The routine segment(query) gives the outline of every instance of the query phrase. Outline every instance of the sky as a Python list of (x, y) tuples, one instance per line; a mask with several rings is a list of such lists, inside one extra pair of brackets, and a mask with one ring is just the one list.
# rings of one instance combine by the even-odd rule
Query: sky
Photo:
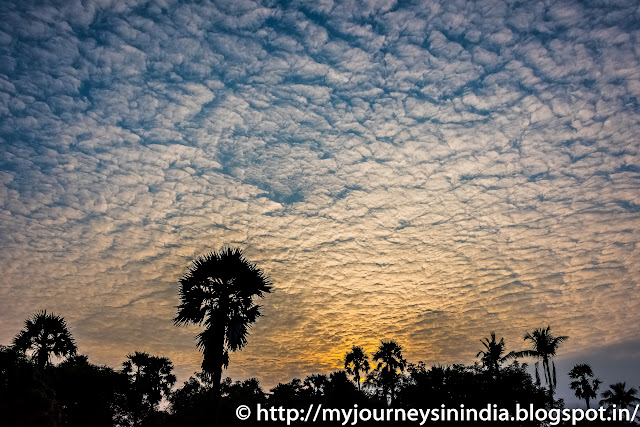
[(605, 384), (624, 380), (640, 384), (640, 137), (640, 4), (635, 1), (309, 1), (228, 2), (25, 0), (0, 3), (0, 343), (8, 344), (30, 314), (44, 307), (65, 317), (81, 351), (93, 362), (117, 367), (135, 350), (171, 357), (181, 382), (199, 368), (202, 356), (194, 346), (198, 327), (175, 328), (178, 282), (196, 256), (230, 245), (239, 246), (275, 283), (245, 348), (232, 356), (228, 374), (235, 379), (258, 377), (266, 388), (310, 373), (335, 371), (353, 344), (372, 352), (381, 339), (397, 339), (410, 363), (474, 363), (481, 339), (493, 331), (506, 338), (507, 350), (525, 350), (524, 333), (550, 324), (554, 333), (571, 337), (558, 350), (560, 390), (573, 363), (591, 363)]

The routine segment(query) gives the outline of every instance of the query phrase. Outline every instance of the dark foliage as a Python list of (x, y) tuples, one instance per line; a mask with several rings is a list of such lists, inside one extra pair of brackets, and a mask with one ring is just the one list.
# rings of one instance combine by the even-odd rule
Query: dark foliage
[(40, 377), (38, 368), (21, 352), (11, 347), (0, 346), (0, 425), (46, 427), (59, 425), (60, 413), (60, 408), (55, 399), (55, 393)]
[(66, 426), (111, 426), (117, 423), (124, 423), (123, 417), (127, 412), (127, 405), (129, 389), (129, 383), (126, 375), (105, 366), (97, 366), (89, 363), (86, 356), (82, 355), (70, 358), (53, 369), (53, 386), (56, 392), (56, 398), (62, 409), (62, 424)]
[[(495, 334), (481, 341), (485, 349), (477, 354), (483, 364), (435, 366), (428, 367), (422, 362), (413, 364), (404, 359), (401, 346), (393, 340), (383, 341), (370, 358), (377, 365), (370, 371), (368, 357), (360, 347), (354, 346), (345, 356), (345, 369), (328, 374), (317, 374), (279, 384), (266, 393), (255, 378), (234, 382), (229, 378), (219, 382), (206, 368), (174, 391), (173, 363), (167, 358), (137, 352), (128, 355), (121, 371), (91, 364), (86, 356), (75, 356), (75, 346), (56, 347), (56, 339), (73, 343), (63, 318), (41, 312), (31, 318), (14, 347), (0, 346), (0, 426), (163, 426), (218, 425), (264, 426), (285, 424), (285, 410), (296, 410), (298, 414), (310, 414), (318, 408), (335, 411), (336, 417), (325, 425), (351, 425), (352, 421), (338, 416), (356, 408), (374, 414), (390, 413), (407, 414), (418, 409), (454, 415), (450, 410), (465, 413), (466, 420), (427, 420), (431, 426), (473, 425), (533, 427), (547, 425), (543, 422), (517, 421), (484, 422), (481, 414), (501, 409), (513, 412), (516, 407), (552, 410), (564, 410), (564, 402), (553, 397), (556, 379), (553, 361), (559, 343), (568, 338), (551, 336), (549, 327), (524, 336), (533, 343), (533, 349), (505, 354), (504, 339), (497, 340)], [(596, 398), (599, 382), (588, 364), (577, 364), (569, 374), (572, 390), (587, 403)], [(600, 404), (606, 407), (632, 408), (639, 402), (636, 389), (621, 381), (602, 393)], [(531, 377), (523, 364), (514, 361), (509, 365), (504, 364), (509, 359), (533, 356), (541, 360), (547, 388)], [(249, 307), (255, 315), (258, 308), (252, 301), (252, 296), (261, 295), (252, 284), (248, 292), (240, 291), (238, 311)], [(253, 412), (248, 420), (240, 421), (235, 410), (244, 404)], [(382, 422), (373, 415), (370, 421), (357, 420), (359, 426), (377, 426)], [(385, 421), (383, 425), (416, 425), (416, 420)], [(50, 355), (67, 358), (56, 366), (50, 362)], [(53, 323), (68, 332), (57, 335), (51, 332)], [(250, 321), (241, 328), (239, 337), (246, 337)], [(581, 426), (600, 425), (596, 422), (577, 422)], [(299, 419), (291, 425), (307, 425), (308, 421)], [(37, 326), (44, 320), (52, 324), (45, 327)], [(361, 374), (366, 374), (367, 382), (360, 382)], [(263, 420), (257, 420), (258, 406)], [(74, 351), (56, 351), (63, 347)], [(233, 350), (226, 337), (227, 349)], [(609, 425), (630, 425), (613, 422)]]
[[(445, 366), (434, 366), (429, 369), (423, 364), (410, 365), (408, 369), (409, 375), (399, 393), (397, 405), (406, 408), (439, 408), (443, 406), (447, 408), (461, 408), (481, 410), (486, 408), (490, 405), (496, 404), (498, 408), (506, 408), (511, 410), (518, 403), (522, 406), (533, 404), (535, 408), (551, 408), (552, 402), (545, 390), (535, 384), (523, 365), (516, 363), (501, 369), (498, 378), (494, 374), (493, 368), (484, 370), (476, 365), (472, 366), (457, 365)], [(515, 426), (540, 425), (536, 423), (516, 423), (502, 422), (498, 425)], [(451, 422), (433, 423), (429, 425), (451, 425)]]
[(141, 425), (144, 420), (147, 420), (155, 414), (157, 406), (163, 397), (169, 397), (172, 386), (176, 383), (176, 377), (172, 374), (173, 364), (167, 357), (152, 356), (145, 352), (136, 352), (127, 356), (127, 360), (123, 364), (123, 372), (127, 377), (130, 383), (128, 401), (132, 418), (133, 425)]

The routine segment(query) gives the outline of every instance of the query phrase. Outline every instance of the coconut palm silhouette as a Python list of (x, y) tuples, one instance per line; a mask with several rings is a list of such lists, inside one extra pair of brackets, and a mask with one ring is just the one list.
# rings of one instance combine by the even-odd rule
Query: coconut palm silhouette
[[(513, 357), (534, 357), (542, 361), (542, 368), (544, 375), (546, 384), (548, 385), (550, 396), (553, 397), (557, 382), (555, 365), (553, 360), (560, 344), (568, 339), (568, 336), (554, 336), (550, 330), (550, 325), (545, 328), (537, 328), (531, 333), (527, 332), (524, 337), (524, 341), (531, 341), (532, 349), (513, 353)], [(539, 362), (535, 362), (536, 383), (540, 384), (539, 366)]]
[(264, 272), (246, 259), (240, 249), (225, 246), (218, 252), (212, 252), (196, 259), (181, 280), (179, 290), (180, 302), (177, 315), (174, 320), (176, 326), (193, 324), (206, 326), (204, 331), (197, 335), (197, 347), (203, 351), (202, 371), (209, 376), (215, 394), (219, 395), (222, 371), (229, 363), (228, 352), (242, 349), (246, 345), (250, 328), (260, 315), (261, 306), (255, 304), (254, 297), (263, 298), (265, 293), (271, 292), (271, 282)]
[(637, 390), (632, 387), (627, 390), (625, 381), (609, 385), (610, 388), (602, 393), (603, 400), (599, 401), (601, 406), (606, 406), (610, 409), (614, 407), (614, 406), (619, 409), (623, 409), (627, 408), (635, 403), (640, 403), (640, 400), (637, 396)]
[(51, 356), (62, 357), (68, 357), (76, 354), (77, 347), (64, 318), (53, 313), (49, 313), (45, 310), (37, 312), (25, 321), (24, 329), (17, 334), (13, 340), (13, 344), (16, 349), (22, 352), (26, 352), (33, 351), (32, 356), (35, 360), (38, 367), (41, 371), (50, 363)]
[(514, 358), (515, 353), (513, 352), (503, 356), (506, 347), (505, 345), (504, 338), (501, 338), (500, 341), (496, 341), (496, 336), (495, 332), (490, 332), (490, 339), (485, 337), (481, 342), (485, 348), (477, 353), (476, 357), (480, 357), (484, 367), (494, 376), (498, 375), (500, 370), (500, 365), (510, 358)]

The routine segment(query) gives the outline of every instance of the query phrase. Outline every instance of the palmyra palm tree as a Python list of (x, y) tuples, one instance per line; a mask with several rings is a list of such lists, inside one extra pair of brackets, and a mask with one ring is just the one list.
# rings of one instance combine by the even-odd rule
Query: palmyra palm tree
[(382, 340), (378, 350), (374, 353), (372, 357), (374, 361), (379, 361), (376, 370), (379, 376), (379, 381), (382, 385), (383, 389), (383, 396), (387, 399), (390, 393), (390, 401), (393, 401), (395, 394), (395, 384), (397, 380), (399, 372), (404, 372), (407, 363), (402, 354), (402, 347), (396, 341), (392, 340), (386, 341)]
[(39, 369), (43, 370), (50, 362), (51, 355), (58, 357), (68, 357), (76, 354), (77, 347), (64, 318), (53, 313), (48, 313), (45, 309), (36, 313), (26, 320), (24, 329), (17, 334), (13, 340), (13, 344), (16, 349), (22, 352), (33, 351), (32, 357), (34, 358)]
[[(512, 357), (535, 357), (542, 361), (542, 365), (545, 381), (549, 388), (549, 392), (552, 398), (557, 384), (556, 372), (555, 365), (553, 361), (560, 343), (565, 341), (570, 337), (566, 336), (554, 336), (550, 331), (550, 325), (545, 328), (537, 328), (531, 333), (527, 332), (524, 336), (524, 341), (530, 341), (532, 345), (532, 349), (513, 353)], [(535, 362), (536, 383), (540, 385), (539, 362)]]
[(260, 310), (261, 306), (254, 303), (254, 297), (262, 297), (271, 291), (271, 282), (264, 272), (246, 259), (240, 249), (225, 246), (218, 252), (213, 252), (196, 259), (185, 275), (181, 278), (179, 292), (180, 302), (177, 315), (174, 320), (176, 326), (192, 324), (205, 326), (205, 330), (197, 335), (197, 347), (203, 351), (202, 371), (211, 376), (211, 383), (215, 393), (219, 397), (222, 369), (228, 366), (228, 352), (240, 350), (246, 345), (249, 329), (261, 314)]
[(597, 396), (597, 391), (601, 383), (600, 379), (592, 379), (594, 375), (591, 365), (585, 364), (576, 364), (571, 370), (568, 375), (573, 380), (570, 384), (570, 388), (574, 391), (576, 396), (580, 399), (584, 399), (586, 403), (587, 409), (590, 409), (590, 403), (591, 399), (595, 399)]
[(361, 373), (367, 374), (370, 370), (370, 365), (368, 359), (368, 357), (360, 346), (353, 346), (350, 352), (346, 353), (344, 366), (348, 374), (353, 376), (359, 391), (361, 388), (360, 380), (361, 378)]
[(602, 395), (603, 398), (600, 402), (601, 407), (606, 405), (610, 410), (615, 404), (618, 409), (623, 409), (627, 408), (635, 403), (639, 403), (640, 399), (636, 396), (637, 390), (631, 386), (630, 390), (626, 388), (626, 382), (622, 382), (610, 385), (610, 389), (603, 392)]
[(514, 357), (515, 353), (511, 352), (504, 356), (505, 348), (504, 338), (501, 338), (499, 342), (497, 342), (495, 332), (491, 332), (490, 335), (491, 339), (485, 337), (481, 342), (485, 348), (477, 353), (476, 357), (480, 357), (483, 364), (491, 374), (495, 375), (499, 374), (500, 366), (503, 363), (507, 360)]

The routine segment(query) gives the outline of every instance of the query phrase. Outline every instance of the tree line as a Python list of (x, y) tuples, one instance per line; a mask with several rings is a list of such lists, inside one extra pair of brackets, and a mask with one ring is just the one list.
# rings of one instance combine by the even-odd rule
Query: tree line
[[(278, 384), (266, 393), (255, 378), (234, 382), (229, 378), (222, 379), (222, 371), (229, 366), (229, 353), (241, 350), (248, 342), (249, 330), (261, 315), (257, 301), (272, 291), (272, 283), (263, 270), (247, 260), (239, 248), (225, 247), (196, 259), (179, 282), (180, 302), (174, 322), (176, 326), (192, 324), (202, 326), (203, 330), (196, 337), (196, 346), (203, 354), (201, 370), (176, 389), (172, 363), (169, 358), (138, 351), (127, 355), (120, 369), (91, 364), (85, 355), (78, 354), (77, 346), (64, 317), (42, 310), (27, 319), (10, 346), (0, 346), (0, 426), (183, 426), (204, 423), (216, 425), (253, 425), (255, 420), (238, 421), (234, 411), (238, 405), (297, 408), (320, 404), (327, 408), (367, 407), (376, 408), (485, 408), (490, 405), (507, 408), (528, 404), (547, 409), (564, 407), (563, 399), (556, 399), (557, 379), (554, 359), (560, 346), (569, 337), (553, 335), (550, 326), (535, 329), (523, 337), (530, 349), (506, 353), (506, 343), (493, 332), (481, 341), (482, 347), (476, 355), (480, 363), (426, 366), (423, 362), (411, 363), (404, 358), (402, 346), (394, 340), (383, 340), (370, 356), (357, 344), (344, 354), (344, 369), (327, 374), (315, 374)], [(588, 408), (597, 399), (601, 381), (596, 378), (590, 365), (579, 363), (569, 373), (570, 387)], [(626, 408), (639, 402), (636, 389), (622, 382), (610, 385), (601, 395), (600, 406)], [(535, 381), (527, 370), (527, 364), (517, 361), (523, 358), (535, 358)], [(498, 425), (543, 425), (536, 422), (503, 422)]]

